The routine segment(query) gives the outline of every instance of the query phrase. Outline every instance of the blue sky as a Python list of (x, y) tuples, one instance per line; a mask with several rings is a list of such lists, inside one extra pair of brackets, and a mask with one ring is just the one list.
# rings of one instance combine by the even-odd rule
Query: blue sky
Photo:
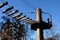
[[(30, 3), (28, 4), (30, 5), (34, 8), (41, 8), (42, 10), (43, 11), (51, 14), (52, 16), (53, 25), (55, 29), (59, 29), (60, 27), (60, 22), (59, 24), (60, 18), (59, 20), (60, 14), (60, 7), (59, 3), (60, 5), (60, 0), (26, 0)], [(33, 20), (37, 19), (35, 18), (35, 14), (36, 13), (32, 14), (29, 12), (34, 12), (36, 11), (23, 2), (23, 0), (7, 0), (8, 1), (9, 5), (14, 6), (14, 9), (17, 9), (21, 12), (23, 12), (23, 15), (27, 15), (27, 17), (29, 17), (33, 19)], [(1, 10), (5, 9), (6, 8), (10, 6), (6, 6), (0, 9), (0, 18), (3, 14)], [(0, 0), (0, 4), (3, 2)], [(60, 31), (56, 31), (56, 33), (58, 32)], [(47, 17), (48, 19), (48, 16), (44, 16)], [(5, 1), (7, 1), (5, 0), (3, 0)]]

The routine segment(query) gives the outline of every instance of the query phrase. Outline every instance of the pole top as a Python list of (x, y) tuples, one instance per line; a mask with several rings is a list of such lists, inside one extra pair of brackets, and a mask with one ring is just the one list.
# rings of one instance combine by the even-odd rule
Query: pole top
[(36, 8), (36, 14), (37, 12), (41, 13), (41, 8)]
[(41, 8), (36, 8), (36, 10), (41, 10)]

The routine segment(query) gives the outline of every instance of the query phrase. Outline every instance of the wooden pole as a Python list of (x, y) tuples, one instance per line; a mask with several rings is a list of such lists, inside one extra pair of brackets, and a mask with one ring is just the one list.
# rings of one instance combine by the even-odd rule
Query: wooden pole
[[(36, 11), (36, 20), (39, 24), (42, 20), (42, 18), (41, 9), (37, 8)], [(37, 28), (37, 40), (42, 40), (43, 38), (43, 30), (41, 28)]]

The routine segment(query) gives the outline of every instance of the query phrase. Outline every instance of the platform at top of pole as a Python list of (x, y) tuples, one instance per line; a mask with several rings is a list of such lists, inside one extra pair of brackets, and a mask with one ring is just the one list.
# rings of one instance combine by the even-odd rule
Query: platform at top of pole
[(33, 30), (37, 30), (37, 28), (44, 29), (50, 29), (52, 26), (52, 24), (42, 21), (42, 12), (41, 8), (36, 8), (36, 19), (37, 23), (33, 23), (31, 26), (32, 31)]

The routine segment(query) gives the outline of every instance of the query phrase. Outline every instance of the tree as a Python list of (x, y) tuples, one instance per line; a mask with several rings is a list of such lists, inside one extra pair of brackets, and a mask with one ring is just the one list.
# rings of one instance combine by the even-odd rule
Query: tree
[[(21, 39), (25, 40), (29, 40), (27, 39), (32, 40), (34, 39), (32, 37), (31, 39), (31, 34), (32, 36), (33, 30), (32, 32), (28, 26), (29, 26), (26, 22), (25, 25), (22, 21), (22, 23), (15, 20), (13, 21), (9, 20), (11, 19), (5, 16), (0, 17), (5, 21), (1, 22), (1, 26), (0, 24), (1, 28), (1, 32), (2, 36), (1, 34), (2, 39), (6, 38), (6, 40), (8, 40), (10, 37), (10, 40), (14, 40), (12, 39), (14, 38), (18, 40), (23, 40)], [(4, 36), (4, 37), (3, 38), (3, 36)]]

